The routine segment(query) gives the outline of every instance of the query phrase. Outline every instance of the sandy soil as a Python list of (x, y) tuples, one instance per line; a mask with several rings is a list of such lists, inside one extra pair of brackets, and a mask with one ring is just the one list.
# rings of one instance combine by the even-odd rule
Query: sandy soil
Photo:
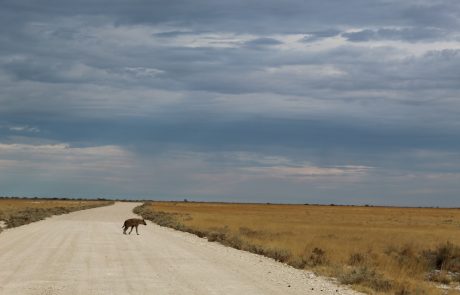
[(309, 272), (297, 270), (267, 258), (208, 242), (193, 235), (163, 228), (148, 222), (146, 226), (139, 226), (139, 234), (123, 235), (121, 227), (124, 220), (134, 216), (131, 209), (139, 204), (129, 203), (118, 203), (112, 206), (91, 209), (54, 217), (42, 221), (12, 229), (6, 230), (0, 234), (0, 295), (25, 295), (80, 294), (84, 295), (109, 294), (133, 294), (137, 295), (150, 294), (234, 294), (238, 295), (253, 294), (359, 294), (344, 287), (338, 286)]

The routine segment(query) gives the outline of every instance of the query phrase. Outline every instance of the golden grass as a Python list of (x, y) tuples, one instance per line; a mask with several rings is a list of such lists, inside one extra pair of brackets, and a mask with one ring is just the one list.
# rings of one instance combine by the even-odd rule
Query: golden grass
[(92, 200), (60, 200), (38, 199), (0, 199), (0, 221), (4, 221), (7, 227), (14, 227), (40, 220), (53, 215), (57, 215), (85, 209), (108, 205), (114, 203), (110, 201)]
[[(322, 274), (338, 277), (341, 282), (353, 284), (359, 289), (369, 293), (412, 294), (443, 294), (433, 283), (427, 282), (427, 273), (433, 270), (429, 262), (432, 256), (436, 254), (436, 247), (444, 243), (460, 244), (460, 209), (370, 207), (290, 205), (202, 203), (170, 202), (154, 202), (146, 205), (137, 211), (145, 217), (156, 221), (165, 225), (195, 233), (237, 248), (266, 255), (300, 268), (310, 268)], [(150, 215), (152, 213), (164, 212), (167, 218)], [(451, 290), (449, 294), (460, 294)]]

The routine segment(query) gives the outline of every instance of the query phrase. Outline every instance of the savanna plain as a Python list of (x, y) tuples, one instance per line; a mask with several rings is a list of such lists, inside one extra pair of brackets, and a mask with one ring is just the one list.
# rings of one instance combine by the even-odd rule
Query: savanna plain
[(134, 209), (134, 212), (161, 225), (192, 233), (209, 240), (239, 249), (268, 256), (297, 268), (313, 270), (319, 274), (336, 278), (340, 283), (352, 285), (355, 289), (371, 294), (395, 294), (399, 295), (418, 294), (460, 294), (460, 209), (375, 207), (369, 206), (338, 206), (210, 203), (180, 202), (148, 202)]
[(32, 199), (6, 198), (0, 198), (0, 221), (1, 223), (0, 232), (3, 227), (11, 228), (37, 221), (42, 220), (53, 215), (58, 215), (86, 209), (109, 205), (114, 203), (112, 201), (102, 200), (71, 200), (67, 199), (63, 200), (55, 199), (46, 199), (36, 198)]

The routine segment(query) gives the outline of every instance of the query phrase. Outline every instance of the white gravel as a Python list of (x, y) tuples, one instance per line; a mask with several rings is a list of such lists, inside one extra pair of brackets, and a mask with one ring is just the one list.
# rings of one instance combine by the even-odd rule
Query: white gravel
[(123, 235), (121, 227), (125, 219), (133, 217), (132, 208), (138, 205), (133, 203), (118, 203), (112, 206), (91, 209), (54, 217), (18, 228), (6, 230), (0, 234), (0, 295), (29, 295), (80, 294), (84, 295), (129, 294), (141, 295), (182, 294), (233, 294), (237, 295), (258, 294), (360, 294), (344, 286), (338, 286), (329, 280), (316, 276), (311, 272), (298, 270), (265, 257), (237, 250), (199, 238), (193, 235), (158, 226), (149, 222), (146, 226), (139, 226), (140, 235)]

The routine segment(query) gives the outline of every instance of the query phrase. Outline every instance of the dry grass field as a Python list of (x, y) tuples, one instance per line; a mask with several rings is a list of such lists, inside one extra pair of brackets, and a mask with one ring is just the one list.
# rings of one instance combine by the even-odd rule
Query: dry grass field
[[(321, 274), (337, 278), (340, 282), (353, 285), (356, 289), (373, 294), (460, 294), (457, 288), (460, 278), (460, 232), (460, 209), (410, 208), (334, 206), (292, 205), (200, 203), (180, 202), (153, 202), (136, 208), (135, 212), (159, 224), (190, 232), (217, 242), (240, 249), (268, 256), (298, 268), (312, 269)], [(450, 289), (445, 290), (438, 288), (441, 283), (449, 285)]]
[(110, 201), (90, 200), (62, 200), (40, 199), (11, 199), (5, 198), (0, 200), (0, 221), (2, 221), (6, 227), (14, 227), (40, 220), (53, 215), (63, 214), (79, 210), (87, 209), (111, 204), (114, 203)]

